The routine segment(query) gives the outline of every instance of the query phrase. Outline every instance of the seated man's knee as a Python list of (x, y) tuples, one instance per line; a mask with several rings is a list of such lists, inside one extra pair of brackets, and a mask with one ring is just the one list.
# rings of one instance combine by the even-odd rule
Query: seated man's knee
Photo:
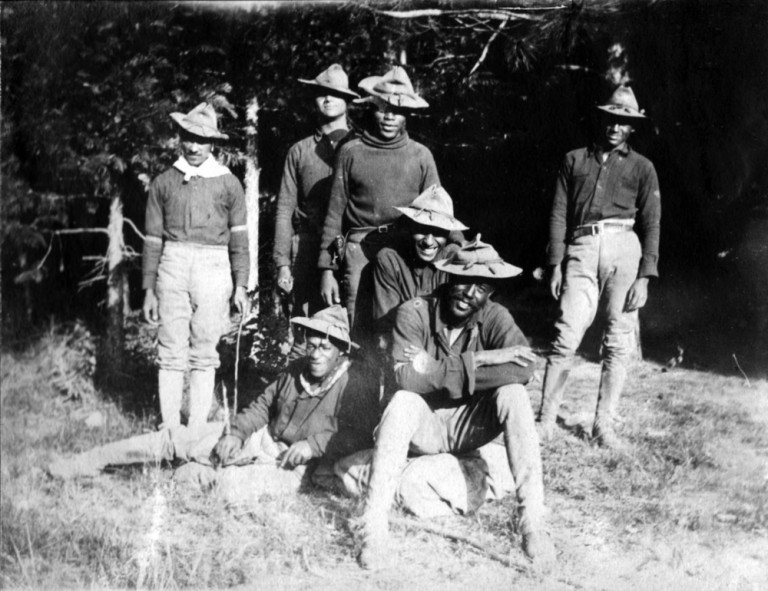
[(497, 413), (500, 422), (504, 422), (508, 417), (524, 409), (526, 404), (530, 408), (530, 402), (526, 388), (521, 384), (510, 384), (497, 389), (494, 395)]
[(388, 411), (402, 413), (414, 413), (427, 406), (422, 397), (416, 393), (404, 390), (398, 390), (392, 397), (386, 409)]

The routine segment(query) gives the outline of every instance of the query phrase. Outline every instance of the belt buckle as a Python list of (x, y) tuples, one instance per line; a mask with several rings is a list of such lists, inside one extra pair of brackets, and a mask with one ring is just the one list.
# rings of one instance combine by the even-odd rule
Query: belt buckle
[(381, 234), (383, 233), (387, 233), (389, 230), (389, 226), (387, 225), (381, 225), (376, 228), (376, 232)]
[(601, 226), (598, 224), (592, 224), (590, 227), (590, 235), (592, 236), (596, 236), (600, 234), (601, 232)]

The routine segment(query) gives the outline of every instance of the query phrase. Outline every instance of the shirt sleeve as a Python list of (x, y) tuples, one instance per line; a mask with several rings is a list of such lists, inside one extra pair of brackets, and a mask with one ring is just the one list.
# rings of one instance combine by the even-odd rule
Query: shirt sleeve
[(425, 156), (424, 160), (425, 160), (423, 177), (420, 189), (420, 193), (424, 191), (433, 184), (441, 187), (441, 184), (437, 168), (433, 155), (428, 148), (424, 147)]
[[(474, 380), (470, 392), (490, 390), (509, 384), (525, 384), (533, 378), (536, 363), (531, 362), (525, 367), (511, 362), (499, 365), (476, 368), (474, 372)], [(505, 308), (494, 306), (493, 313), (488, 317), (484, 328), (487, 332), (485, 339), (484, 349), (492, 350), (518, 346), (528, 346), (529, 342), (517, 325), (509, 312)]]
[(377, 255), (374, 265), (373, 272), (374, 289), (373, 296), (373, 316), (375, 329), (379, 333), (390, 333), (393, 325), (397, 307), (403, 299), (397, 279), (397, 266), (394, 260), (395, 254), (389, 249), (382, 249)]
[(638, 210), (637, 218), (638, 228), (642, 243), (642, 255), (638, 273), (638, 277), (658, 277), (658, 267), (661, 211), (660, 193), (658, 177), (653, 164), (648, 161), (648, 167), (640, 179), (637, 204)]
[(145, 215), (145, 237), (142, 258), (142, 289), (154, 289), (163, 246), (163, 215), (161, 194), (162, 190), (158, 177), (150, 185)]
[(428, 355), (422, 363), (415, 364), (407, 360), (404, 353), (409, 344), (427, 350), (427, 341), (430, 337), (427, 304), (422, 298), (416, 298), (400, 306), (397, 311), (393, 334), (393, 348), (392, 353), (395, 366), (395, 376), (397, 384), (403, 389), (422, 395), (428, 395), (440, 392), (452, 399), (459, 399), (468, 394), (468, 371), (473, 365), (472, 353), (465, 353), (459, 356), (453, 355), (439, 361)]
[(549, 223), (549, 242), (547, 248), (547, 265), (557, 265), (561, 263), (564, 257), (567, 225), (567, 207), (569, 184), (572, 166), (567, 155), (557, 175), (555, 193)]
[(276, 267), (291, 266), (291, 249), (293, 233), (292, 221), (298, 202), (298, 148), (295, 144), (290, 150), (285, 160), (281, 184), (278, 196), (275, 226), (273, 256)]
[(235, 287), (247, 287), (248, 281), (250, 262), (247, 221), (247, 210), (244, 192), (239, 180), (232, 175), (227, 180), (227, 188), (230, 200), (229, 221), (230, 236), (229, 247), (229, 256)]
[(278, 380), (270, 384), (261, 395), (260, 395), (246, 408), (241, 412), (237, 414), (233, 421), (231, 428), (231, 435), (238, 437), (244, 441), (251, 435), (268, 424), (270, 416), (270, 411), (276, 401), (281, 382), (289, 374), (283, 374)]
[(349, 200), (349, 189), (348, 182), (351, 159), (346, 145), (339, 150), (335, 166), (328, 207), (323, 228), (318, 264), (319, 268), (336, 270), (337, 266), (331, 262), (331, 253), (329, 249), (335, 237), (342, 233), (343, 216)]

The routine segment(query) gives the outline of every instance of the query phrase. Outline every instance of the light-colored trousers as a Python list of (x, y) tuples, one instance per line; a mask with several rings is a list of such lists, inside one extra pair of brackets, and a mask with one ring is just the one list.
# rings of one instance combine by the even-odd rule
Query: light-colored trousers
[(212, 246), (167, 241), (164, 245), (158, 272), (156, 288), (158, 300), (160, 323), (158, 331), (158, 364), (161, 369), (184, 371), (190, 368), (204, 370), (217, 368), (220, 362), (216, 347), (227, 326), (229, 311), (229, 302), (233, 287), (228, 251), (226, 247)]
[(415, 456), (448, 453), (459, 455), (483, 447), (503, 432), (509, 466), (514, 479), (520, 511), (521, 528), (523, 532), (534, 531), (543, 527), (545, 509), (540, 448), (530, 401), (525, 387), (519, 384), (511, 384), (492, 391), (475, 393), (469, 403), (449, 408), (431, 409), (420, 395), (406, 391), (397, 391), (387, 406), (377, 429), (369, 491), (369, 506), (381, 503), (377, 510), (389, 505), (393, 499), (381, 497), (383, 490), (394, 495), (395, 489), (392, 483), (382, 482), (382, 478), (397, 477), (405, 464), (408, 453)]
[(560, 315), (555, 324), (556, 334), (546, 366), (559, 369), (570, 367), (571, 361), (583, 338), (586, 331), (593, 322), (598, 311), (605, 317), (606, 324), (603, 339), (603, 372), (624, 371), (625, 364), (632, 351), (634, 340), (633, 336), (637, 320), (637, 311), (629, 312), (624, 311), (628, 291), (636, 279), (641, 255), (641, 246), (637, 235), (632, 231), (579, 237), (568, 246), (564, 262), (563, 283), (560, 301)]
[(304, 465), (288, 471), (279, 467), (279, 458), (288, 447), (285, 443), (276, 441), (271, 436), (266, 426), (253, 434), (245, 441), (242, 449), (231, 465), (219, 470), (213, 469), (210, 459), (211, 452), (222, 435), (224, 422), (211, 422), (192, 429), (181, 425), (170, 429), (166, 428), (97, 447), (76, 457), (73, 461), (87, 464), (89, 468), (101, 469), (112, 466), (179, 460), (188, 462), (176, 470), (174, 481), (200, 488), (208, 488), (216, 484), (221, 495), (228, 501), (234, 503), (257, 503), (260, 496), (264, 494), (274, 495), (298, 491), (306, 471)]

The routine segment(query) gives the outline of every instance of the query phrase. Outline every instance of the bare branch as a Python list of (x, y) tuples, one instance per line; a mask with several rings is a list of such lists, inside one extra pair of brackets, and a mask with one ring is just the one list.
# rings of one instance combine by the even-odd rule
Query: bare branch
[(139, 231), (137, 227), (134, 223), (133, 221), (126, 217), (125, 217), (123, 221), (129, 225), (142, 240), (145, 240), (145, 236)]
[(510, 19), (505, 19), (501, 24), (495, 32), (491, 36), (488, 41), (485, 45), (477, 61), (472, 68), (468, 74), (467, 78), (471, 77), (485, 60), (487, 56), (490, 46), (497, 37), (506, 26)]
[(475, 9), (453, 10), (431, 9), (421, 9), (401, 11), (380, 10), (372, 9), (378, 14), (400, 19), (414, 19), (428, 17), (455, 16), (470, 16), (489, 19), (506, 20), (511, 18), (521, 20), (534, 20), (538, 17), (527, 13), (546, 11), (569, 9), (570, 3), (559, 3), (552, 6), (509, 7), (494, 9)]

